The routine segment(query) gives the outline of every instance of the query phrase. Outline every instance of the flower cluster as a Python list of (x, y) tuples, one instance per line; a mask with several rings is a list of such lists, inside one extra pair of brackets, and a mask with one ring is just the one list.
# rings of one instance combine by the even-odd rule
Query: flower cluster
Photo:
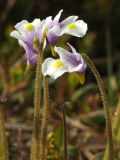
[(58, 59), (49, 58), (45, 59), (45, 60), (42, 66), (42, 72), (44, 76), (49, 75), (55, 79), (60, 76), (66, 72), (76, 72), (80, 74), (84, 74), (86, 67), (86, 65), (81, 55), (78, 53), (76, 51), (69, 43), (69, 45), (72, 51), (73, 52), (68, 52), (68, 51), (60, 47), (56, 47), (56, 43), (58, 42), (62, 35), (67, 34), (78, 37), (82, 37), (86, 34), (87, 28), (87, 24), (82, 20), (78, 20), (78, 16), (70, 16), (64, 20), (60, 22), (59, 21), (61, 14), (63, 10), (61, 10), (55, 17), (53, 20), (51, 16), (50, 16), (43, 20), (37, 19), (30, 23), (28, 21), (24, 20), (19, 23), (18, 22), (15, 26), (15, 30), (11, 32), (11, 36), (17, 39), (18, 39), (19, 44), (24, 47), (26, 54), (27, 60), (27, 64), (36, 64), (37, 60), (37, 51), (34, 44), (34, 40), (37, 39), (42, 46), (42, 50), (44, 50), (46, 46), (47, 43), (51, 45), (54, 50), (54, 52), (58, 53), (58, 54), (60, 58)]

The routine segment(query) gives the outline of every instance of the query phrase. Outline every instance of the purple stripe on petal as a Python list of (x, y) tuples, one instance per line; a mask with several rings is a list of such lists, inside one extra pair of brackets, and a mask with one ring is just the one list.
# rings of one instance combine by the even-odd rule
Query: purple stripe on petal
[(37, 60), (37, 56), (36, 53), (32, 52), (32, 51), (27, 45), (25, 48), (27, 60), (28, 60), (30, 64), (36, 64)]
[(37, 34), (40, 32), (36, 31), (34, 32), (28, 31), (26, 35), (22, 38), (24, 43), (25, 43), (25, 47), (23, 48), (25, 48), (27, 60), (28, 60), (30, 64), (36, 64), (37, 60), (37, 54), (36, 56), (37, 52), (36, 49), (34, 47), (34, 38), (37, 38), (41, 40), (42, 39), (42, 35)]
[(29, 49), (30, 50), (34, 53), (36, 54), (37, 52), (35, 48), (33, 48), (33, 44), (32, 46), (28, 41), (23, 41), (27, 46)]
[(59, 54), (60, 58), (60, 59), (63, 63), (68, 69), (68, 70), (71, 74), (71, 72), (76, 72), (81, 73), (85, 72), (86, 68), (86, 64), (83, 59), (81, 55), (80, 54), (75, 51), (77, 50), (73, 50), (73, 53), (69, 52), (66, 50), (60, 47), (55, 47), (55, 51)]
[(70, 66), (75, 67), (79, 65), (80, 63), (77, 59), (73, 53), (67, 53), (63, 55), (62, 56), (62, 52), (60, 56), (61, 58), (61, 59), (66, 66), (69, 67)]
[(56, 36), (56, 35), (50, 32), (48, 32), (47, 38), (50, 44), (54, 46), (55, 44), (56, 46), (56, 44), (60, 38), (60, 36)]
[(87, 66), (85, 62), (83, 62), (83, 63), (80, 67), (77, 72), (80, 73), (84, 73), (86, 69)]

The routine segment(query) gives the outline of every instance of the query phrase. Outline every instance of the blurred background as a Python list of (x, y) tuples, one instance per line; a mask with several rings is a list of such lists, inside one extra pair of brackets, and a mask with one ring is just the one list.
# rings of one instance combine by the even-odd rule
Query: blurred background
[[(71, 37), (67, 35), (63, 36), (58, 45), (59, 46), (66, 47), (66, 42), (70, 43), (81, 53), (85, 53), (89, 55), (98, 69), (104, 81), (108, 97), (111, 112), (114, 116), (116, 109), (120, 104), (119, 100), (120, 98), (120, 1), (118, 0), (60, 0), (0, 0), (0, 97), (7, 97), (6, 114), (6, 126), (9, 140), (10, 158), (12, 160), (23, 160), (27, 158), (29, 159), (30, 151), (30, 143), (33, 115), (33, 100), (34, 88), (35, 66), (31, 66), (30, 70), (25, 76), (26, 63), (25, 52), (23, 48), (19, 46), (17, 41), (9, 36), (11, 31), (14, 30), (14, 25), (24, 19), (32, 21), (36, 18), (44, 19), (48, 16), (54, 16), (62, 9), (64, 10), (61, 17), (62, 20), (71, 15), (77, 15), (88, 24), (88, 32), (84, 38), (79, 38)], [(74, 74), (66, 74), (55, 81), (49, 77), (50, 91), (50, 96), (51, 110), (48, 143), (48, 159), (53, 160), (62, 159), (63, 153), (63, 135), (62, 112), (62, 105), (67, 101), (72, 102), (66, 109), (68, 129), (68, 135), (69, 143), (68, 148), (69, 160), (95, 159), (98, 160), (103, 156), (106, 142), (106, 135), (105, 122), (101, 100), (98, 88), (91, 70), (87, 69), (86, 74), (86, 80), (84, 85), (80, 85), (79, 81), (79, 77)], [(49, 46), (46, 50), (47, 56), (51, 55)]]

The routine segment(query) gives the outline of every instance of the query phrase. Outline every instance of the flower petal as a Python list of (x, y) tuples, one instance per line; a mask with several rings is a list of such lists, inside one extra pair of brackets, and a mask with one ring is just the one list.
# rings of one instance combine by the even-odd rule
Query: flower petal
[(77, 60), (80, 61), (82, 57), (79, 53), (77, 53), (75, 48), (71, 45), (68, 43), (67, 43), (71, 49), (73, 53), (76, 57)]
[(60, 37), (55, 35), (54, 33), (50, 32), (49, 32), (47, 36), (47, 38), (50, 44), (54, 46), (54, 44), (55, 46), (58, 41)]
[(76, 53), (76, 50), (71, 44), (67, 43), (71, 49), (73, 53)]
[(66, 26), (62, 31), (61, 35), (66, 34), (72, 35), (78, 37), (83, 37), (86, 33), (87, 29), (87, 25), (83, 20), (79, 20), (75, 22), (67, 25)]
[(22, 45), (25, 50), (27, 59), (27, 63), (30, 64), (36, 64), (37, 60), (37, 54), (32, 51), (30, 47), (29, 49), (29, 45), (28, 47), (22, 40), (19, 40), (19, 45), (20, 43), (21, 47)]
[(60, 25), (62, 28), (69, 24), (74, 23), (78, 17), (79, 16), (70, 16), (64, 20), (60, 23)]
[(27, 20), (22, 20), (22, 21), (18, 23), (15, 25), (15, 29), (19, 31), (21, 33), (23, 33), (25, 29), (24, 30), (25, 25), (29, 23)]
[(21, 36), (19, 32), (15, 30), (11, 32), (10, 35), (12, 37), (17, 39), (21, 39)]
[(60, 36), (60, 26), (58, 25), (53, 26), (51, 29), (48, 30), (58, 36)]
[(43, 30), (50, 28), (52, 24), (52, 16), (50, 16), (46, 18), (44, 22), (44, 19), (42, 23), (44, 24), (42, 24), (43, 26)]
[(68, 72), (67, 68), (66, 68), (62, 62), (61, 63), (60, 59), (54, 60), (56, 59), (51, 58), (47, 58), (42, 65), (42, 72), (44, 76), (48, 75), (52, 77), (54, 79), (56, 79), (60, 76), (66, 72)]
[(69, 72), (76, 72), (80, 73), (84, 72), (86, 68), (86, 64), (83, 59), (81, 55), (79, 53), (75, 52), (73, 53), (69, 52), (66, 50), (60, 47), (54, 47), (55, 51), (59, 54), (60, 58), (60, 59), (68, 69)]
[(77, 60), (74, 54), (69, 52), (66, 50), (60, 47), (56, 47), (56, 45), (54, 48), (56, 52), (57, 52), (60, 57), (60, 59), (65, 65), (68, 69), (71, 68), (76, 67), (78, 65)]
[(57, 24), (56, 26), (54, 26), (50, 29), (49, 30), (47, 36), (48, 40), (51, 45), (55, 45), (58, 41), (60, 37), (60, 28)]
[(59, 12), (55, 17), (53, 21), (54, 25), (57, 24), (58, 24), (61, 14), (63, 11), (63, 9), (59, 11)]
[(32, 23), (35, 27), (35, 29), (42, 29), (42, 27), (40, 19), (35, 19)]

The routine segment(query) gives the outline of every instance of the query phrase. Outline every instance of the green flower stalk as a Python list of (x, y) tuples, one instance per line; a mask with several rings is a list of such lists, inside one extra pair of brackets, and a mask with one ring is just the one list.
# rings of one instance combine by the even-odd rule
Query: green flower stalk
[(38, 52), (37, 57), (36, 73), (35, 86), (34, 101), (34, 113), (33, 128), (32, 142), (31, 155), (31, 160), (39, 160), (40, 158), (39, 152), (40, 148), (40, 134), (41, 118), (41, 112), (40, 110), (41, 106), (40, 108), (41, 104), (41, 84), (42, 78), (41, 67), (42, 63), (41, 58), (41, 50), (39, 49), (37, 41), (35, 39), (34, 44), (35, 42), (35, 46)]
[(110, 115), (108, 104), (107, 96), (105, 90), (103, 81), (100, 75), (95, 66), (91, 60), (86, 54), (82, 54), (84, 60), (90, 68), (92, 71), (96, 79), (100, 92), (103, 104), (103, 106), (105, 114), (106, 123), (107, 131), (108, 144), (108, 148), (106, 154), (107, 155), (108, 153), (108, 156), (107, 157), (105, 155), (104, 160), (108, 160), (108, 158), (106, 158), (109, 157), (109, 160), (113, 160), (114, 156), (113, 155), (113, 144), (112, 129)]
[(49, 110), (49, 92), (48, 81), (46, 76), (44, 76), (43, 79), (44, 95), (44, 101), (43, 108), (44, 106), (43, 111), (42, 119), (41, 134), (41, 139), (40, 143), (41, 141), (40, 154), (40, 160), (46, 160), (47, 155), (46, 151), (47, 153), (47, 145), (46, 147), (47, 142), (46, 144), (47, 138), (47, 132), (48, 126)]
[(8, 160), (9, 158), (8, 151), (8, 147), (6, 135), (5, 125), (4, 112), (4, 107), (5, 101), (0, 101), (0, 160)]
[(66, 103), (68, 102), (64, 103), (62, 110), (63, 114), (63, 129), (64, 143), (64, 160), (68, 160), (68, 155), (67, 151), (68, 147), (68, 140), (67, 127), (66, 119), (65, 115), (66, 117), (65, 108), (66, 107), (68, 103)]
[[(35, 151), (35, 147), (34, 146), (34, 150), (38, 158), (34, 160), (45, 160), (47, 156), (46, 150), (47, 151), (46, 145), (47, 135), (47, 130), (49, 114), (49, 90), (48, 81), (46, 76), (43, 76), (43, 91), (44, 89), (43, 97), (44, 95), (43, 102), (43, 110), (41, 113), (40, 110), (38, 107), (40, 104), (41, 95), (39, 94), (40, 92), (40, 79), (41, 81), (42, 79), (41, 70), (41, 66), (43, 62), (43, 55), (42, 51), (43, 43), (41, 44), (38, 43), (40, 42), (36, 39), (34, 40), (35, 48), (37, 49), (38, 53), (38, 60), (37, 65), (39, 65), (37, 69), (38, 70), (39, 70), (37, 74), (36, 72), (36, 77), (38, 74), (39, 79), (36, 83), (39, 88), (36, 87), (35, 98), (35, 110), (38, 117), (36, 120), (38, 123), (35, 123), (36, 127), (36, 133), (37, 137), (36, 142), (37, 146), (37, 151)], [(40, 66), (39, 64), (40, 61)], [(39, 99), (39, 103), (38, 101)], [(44, 42), (44, 39), (43, 40)], [(41, 79), (40, 78), (41, 76)]]
[(120, 117), (120, 97), (119, 100), (116, 111), (115, 112), (114, 120), (113, 127), (113, 138), (115, 139), (119, 129)]
[[(120, 126), (119, 126), (117, 135), (116, 136), (116, 140), (118, 145), (120, 145)], [(118, 159), (120, 159), (120, 153), (118, 151)]]
[[(116, 144), (119, 145), (120, 143), (120, 124), (119, 126), (120, 120), (120, 96), (119, 98), (118, 105), (117, 105), (114, 117), (113, 128), (113, 138)], [(120, 159), (120, 153), (116, 152), (116, 158), (118, 155), (118, 159)]]

